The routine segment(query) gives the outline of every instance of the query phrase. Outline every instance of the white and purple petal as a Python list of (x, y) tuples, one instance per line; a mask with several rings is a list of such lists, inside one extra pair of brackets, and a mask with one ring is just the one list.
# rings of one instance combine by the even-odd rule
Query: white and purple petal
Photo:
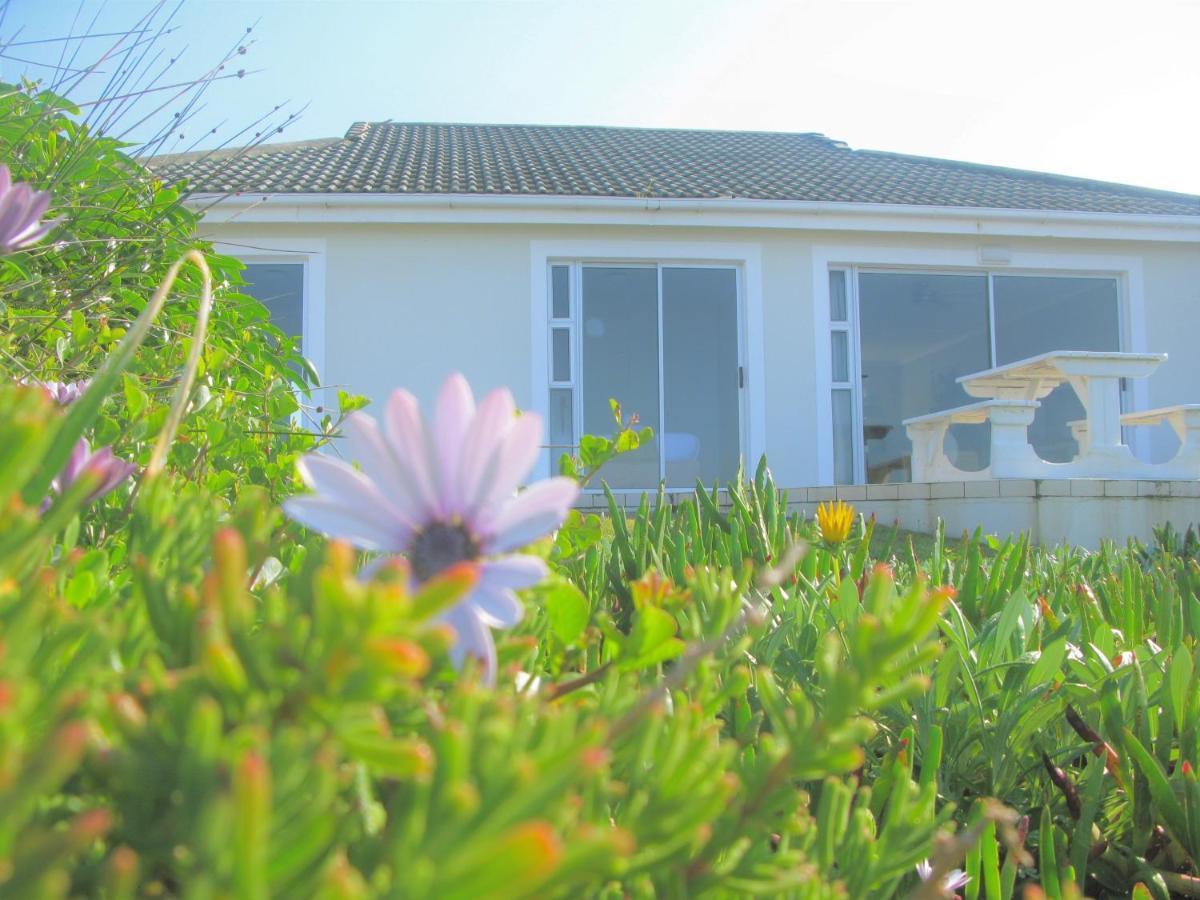
[(541, 558), (527, 555), (511, 555), (485, 561), (481, 564), (479, 584), (483, 587), (499, 589), (519, 589), (532, 586), (543, 580), (548, 572), (547, 565)]
[(433, 424), (434, 443), (436, 448), (435, 463), (440, 475), (441, 511), (444, 516), (456, 516), (462, 511), (461, 488), (459, 481), (459, 461), (463, 453), (469, 429), (475, 413), (475, 401), (469, 385), (461, 374), (454, 373), (446, 379), (438, 394)]
[(363, 473), (396, 510), (418, 528), (429, 520), (429, 511), (410, 466), (398, 459), (385, 440), (376, 421), (365, 413), (357, 412), (350, 415), (344, 424), (347, 440), (347, 456), (360, 464)]
[(460, 486), (459, 504), (456, 513), (466, 516), (474, 511), (493, 480), (499, 459), (499, 451), (515, 421), (515, 406), (510, 392), (506, 389), (496, 389), (488, 394), (480, 404), (470, 424), (459, 461), (458, 482)]
[(420, 412), (416, 398), (408, 391), (398, 389), (392, 393), (384, 407), (383, 424), (383, 436), (400, 464), (405, 465), (415, 495), (421, 499), (424, 520), (439, 514), (441, 510), (440, 487), (440, 474), (436, 459), (436, 449)]
[(578, 494), (578, 484), (572, 479), (560, 477), (539, 482), (519, 494), (505, 505), (496, 517), (486, 525), (485, 551), (492, 553), (502, 553), (525, 545), (552, 532), (562, 524)]
[(407, 535), (398, 535), (390, 525), (394, 523), (381, 522), (352, 508), (347, 507), (339, 501), (326, 499), (318, 495), (302, 495), (289, 498), (283, 502), (284, 513), (310, 529), (334, 538), (340, 538), (363, 550), (383, 551), (396, 553), (402, 550), (407, 540)]
[(474, 659), (481, 665), (484, 682), (489, 685), (494, 684), (497, 666), (495, 647), (489, 628), (483, 623), (476, 610), (468, 603), (459, 603), (447, 610), (439, 616), (439, 620), (451, 626), (457, 638), (450, 652), (452, 661), (456, 667), (461, 668), (468, 656)]
[(475, 503), (463, 513), (470, 522), (481, 522), (498, 512), (492, 508), (512, 498), (517, 488), (529, 473), (538, 457), (542, 433), (542, 420), (537, 414), (525, 412), (513, 422), (496, 451), (489, 481), (486, 485), (481, 484), (477, 491)]
[(501, 588), (491, 588), (478, 585), (471, 593), (466, 601), (475, 608), (482, 621), (489, 626), (499, 628), (511, 627), (520, 622), (524, 615), (524, 608), (512, 590)]
[(379, 523), (395, 536), (396, 548), (404, 550), (414, 530), (413, 523), (390, 503), (372, 480), (346, 463), (320, 454), (309, 454), (298, 461), (297, 468), (302, 480), (319, 496), (331, 500)]

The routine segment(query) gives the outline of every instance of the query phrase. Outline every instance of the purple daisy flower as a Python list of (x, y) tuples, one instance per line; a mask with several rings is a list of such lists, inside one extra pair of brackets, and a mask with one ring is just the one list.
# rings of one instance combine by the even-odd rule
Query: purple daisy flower
[[(51, 483), (51, 493), (61, 495), (84, 474), (94, 474), (99, 476), (99, 483), (88, 496), (87, 502), (92, 502), (106, 495), (117, 487), (135, 471), (136, 465), (116, 457), (109, 446), (92, 452), (86, 439), (80, 438), (75, 445), (67, 462), (60, 474)], [(49, 506), (51, 499), (47, 498), (43, 504), (43, 509)]]
[(22, 382), (42, 388), (54, 402), (61, 406), (69, 406), (80, 398), (90, 385), (90, 379), (75, 382), (70, 382), (26, 380)]
[(315, 493), (287, 499), (283, 508), (289, 516), (312, 529), (370, 551), (405, 555), (416, 586), (460, 563), (476, 564), (480, 576), (468, 595), (440, 616), (457, 634), (453, 657), (457, 666), (469, 655), (479, 661), (489, 684), (495, 679), (496, 655), (490, 629), (515, 625), (522, 618), (523, 608), (513, 591), (538, 583), (547, 573), (543, 560), (512, 552), (560, 527), (579, 491), (573, 479), (552, 477), (517, 493), (517, 488), (534, 465), (540, 448), (542, 421), (535, 413), (517, 414), (509, 390), (493, 390), (477, 406), (464, 376), (454, 373), (441, 388), (432, 422), (425, 420), (412, 393), (395, 390), (384, 407), (382, 425), (363, 412), (349, 415), (345, 426), (352, 454), (362, 469), (318, 453), (308, 454), (297, 463), (301, 478)]
[(13, 183), (7, 166), (0, 163), (0, 255), (8, 254), (32, 245), (40, 240), (58, 223), (58, 219), (43, 223), (39, 220), (48, 207), (51, 199), (51, 193), (36, 191), (26, 183)]

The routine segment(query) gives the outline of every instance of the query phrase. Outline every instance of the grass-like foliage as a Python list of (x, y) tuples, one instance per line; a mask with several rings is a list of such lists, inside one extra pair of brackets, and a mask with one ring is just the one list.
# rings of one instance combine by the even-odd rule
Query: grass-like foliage
[[(552, 562), (553, 577), (525, 597), (530, 615), (500, 642), (501, 676), (491, 689), (448, 665), (449, 634), (429, 620), (463, 591), (450, 574), (412, 589), (399, 568), (362, 581), (354, 552), (284, 524), (265, 487), (242, 484), (235, 502), (170, 470), (142, 482), (102, 535), (90, 531), (85, 484), (41, 512), (19, 500), (63, 431), (65, 417), (40, 389), (0, 385), (4, 525), (0, 533), (0, 890), (11, 896), (81, 895), (522, 897), (553, 896), (934, 896), (952, 866), (966, 868), (965, 897), (1008, 896), (1028, 883), (1052, 896), (1194, 893), (1199, 811), (1196, 777), (1200, 693), (1192, 676), (1200, 610), (1197, 560), (1181, 551), (1109, 548), (1094, 555), (967, 538), (952, 547), (939, 535), (925, 559), (896, 548), (884, 563), (870, 558), (871, 522), (837, 545), (821, 543), (814, 524), (789, 514), (766, 469), (731, 490), (728, 507), (707, 493), (674, 506), (648, 499), (635, 514), (572, 518), (540, 551)], [(914, 867), (931, 857), (935, 876), (921, 883)]]

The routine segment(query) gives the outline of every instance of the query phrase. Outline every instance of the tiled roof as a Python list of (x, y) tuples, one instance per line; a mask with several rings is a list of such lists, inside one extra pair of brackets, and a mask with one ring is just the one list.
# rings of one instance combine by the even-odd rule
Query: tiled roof
[(818, 134), (585, 127), (396, 123), (354, 124), (343, 138), (263, 146), (246, 153), (192, 154), (159, 158), (150, 162), (168, 181), (186, 179), (194, 192), (540, 195), (679, 198), (728, 198), (1200, 216), (1200, 197), (1055, 175), (852, 148)]

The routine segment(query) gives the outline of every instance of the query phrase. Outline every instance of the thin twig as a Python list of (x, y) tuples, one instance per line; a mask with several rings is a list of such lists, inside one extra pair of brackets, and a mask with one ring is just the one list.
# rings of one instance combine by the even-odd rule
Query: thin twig
[(576, 678), (550, 686), (541, 692), (547, 700), (555, 700), (565, 695), (594, 683), (602, 678), (612, 666), (612, 661), (608, 661)]

